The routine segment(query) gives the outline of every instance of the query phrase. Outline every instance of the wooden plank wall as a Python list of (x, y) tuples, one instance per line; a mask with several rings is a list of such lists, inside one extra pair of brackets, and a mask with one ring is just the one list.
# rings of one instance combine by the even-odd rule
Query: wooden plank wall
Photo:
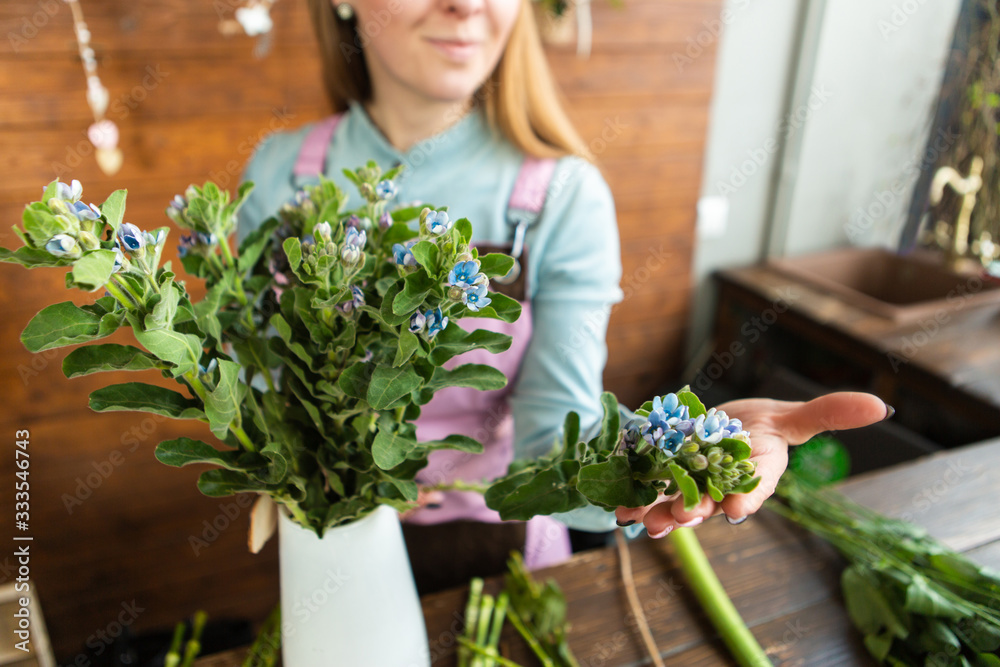
[[(277, 599), (275, 546), (255, 557), (246, 552), (247, 499), (204, 499), (194, 487), (198, 470), (170, 470), (153, 460), (155, 442), (190, 432), (190, 427), (129, 413), (95, 416), (86, 406), (87, 392), (115, 378), (65, 380), (60, 372), (64, 351), (32, 356), (17, 343), (20, 332), (40, 303), (66, 299), (61, 275), (4, 265), (0, 270), (0, 343), (0, 384), (3, 388), (0, 536), (12, 535), (13, 432), (30, 429), (32, 572), (60, 660), (73, 661), (86, 645), (96, 654), (122, 617), (137, 631), (170, 624), (198, 609), (260, 620)], [(83, 3), (103, 79), (112, 99), (109, 115), (121, 128), (125, 167), (112, 179), (98, 172), (84, 134), (90, 115), (68, 7), (60, 0), (6, 0), (0, 4), (0, 214), (0, 244), (16, 242), (8, 227), (20, 218), (21, 209), (55, 176), (83, 181), (87, 201), (101, 202), (114, 188), (130, 190), (127, 219), (147, 228), (167, 223), (162, 211), (171, 196), (192, 182), (236, 183), (253, 146), (269, 132), (298, 126), (326, 114), (311, 31), (302, 0), (276, 3), (274, 49), (265, 60), (254, 60), (250, 38), (223, 38), (216, 29), (219, 14), (229, 15), (236, 0), (189, 2), (178, 0), (89, 0)], [(628, 403), (635, 403), (677, 373), (688, 312), (694, 223), (713, 74), (715, 45), (704, 25), (717, 17), (722, 0), (626, 0), (623, 11), (596, 2), (593, 55), (579, 60), (570, 47), (550, 47), (551, 60), (581, 134), (590, 141), (616, 197), (620, 223), (627, 299), (613, 311), (606, 385)], [(700, 35), (708, 43), (699, 57), (679, 68), (672, 58)], [(0, 550), (0, 583), (16, 577), (11, 548)]]

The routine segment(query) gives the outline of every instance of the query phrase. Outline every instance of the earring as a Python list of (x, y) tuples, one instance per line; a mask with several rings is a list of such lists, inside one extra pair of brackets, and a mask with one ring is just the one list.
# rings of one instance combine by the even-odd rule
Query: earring
[(348, 21), (354, 17), (354, 10), (352, 6), (346, 2), (342, 2), (336, 6), (336, 12), (339, 18), (344, 21)]

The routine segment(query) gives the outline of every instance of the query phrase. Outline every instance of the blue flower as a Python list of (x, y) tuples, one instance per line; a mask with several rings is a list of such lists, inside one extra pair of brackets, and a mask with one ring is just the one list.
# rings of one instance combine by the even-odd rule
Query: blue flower
[(116, 273), (120, 272), (127, 264), (127, 260), (124, 256), (119, 246), (117, 244), (114, 248), (115, 254), (115, 259), (113, 267), (113, 272)]
[(166, 239), (167, 233), (165, 229), (159, 229), (155, 235), (149, 232), (142, 232), (146, 246), (158, 246)]
[(377, 184), (375, 190), (380, 200), (386, 200), (390, 199), (396, 195), (398, 190), (396, 184), (391, 180), (383, 180)]
[(409, 332), (416, 334), (422, 332), (426, 323), (426, 316), (418, 310), (411, 317), (409, 327)]
[(433, 339), (436, 335), (438, 333), (447, 327), (449, 319), (443, 315), (441, 308), (437, 308), (433, 311), (427, 311), (426, 315), (427, 323), (427, 333), (428, 339)]
[(66, 234), (57, 234), (46, 243), (45, 248), (52, 256), (61, 257), (75, 258), (81, 256), (81, 251), (75, 238)]
[(359, 231), (354, 227), (348, 227), (347, 233), (341, 253), (342, 260), (346, 265), (351, 266), (359, 263), (362, 259), (364, 254), (363, 250), (366, 243), (366, 231)]
[(426, 224), (431, 233), (437, 235), (442, 235), (451, 230), (453, 224), (450, 220), (447, 211), (430, 211), (426, 218)]
[(485, 274), (479, 273), (480, 263), (478, 260), (458, 261), (448, 275), (448, 285), (466, 289), (480, 284), (484, 284), (487, 280)]
[(477, 312), (481, 309), (486, 307), (491, 304), (491, 299), (487, 295), (487, 285), (484, 283), (480, 283), (469, 287), (462, 292), (462, 302), (472, 311)]
[(314, 236), (325, 243), (330, 241), (332, 237), (332, 228), (329, 222), (325, 221), (315, 225), (313, 231)]
[(338, 310), (346, 314), (348, 314), (366, 304), (363, 291), (355, 285), (351, 285), (351, 291), (352, 299), (337, 306)]
[(56, 187), (56, 192), (55, 197), (61, 200), (71, 203), (79, 201), (82, 196), (82, 185), (79, 180), (75, 179), (69, 184), (57, 182)]
[(665, 418), (671, 426), (682, 420), (689, 419), (689, 411), (688, 407), (680, 403), (677, 394), (670, 393), (662, 397), (655, 397), (653, 400), (653, 410), (662, 412)]
[(141, 230), (133, 224), (129, 223), (122, 223), (118, 230), (118, 237), (123, 247), (126, 252), (135, 252), (143, 248), (145, 244), (145, 239)]
[(393, 224), (393, 220), (391, 216), (388, 212), (384, 212), (379, 219), (379, 225), (380, 229), (384, 230), (389, 228)]
[(363, 229), (362, 220), (356, 215), (350, 215), (344, 222), (345, 228), (349, 229), (353, 228), (359, 230)]
[(78, 201), (76, 202), (69, 202), (68, 207), (71, 213), (80, 221), (89, 221), (98, 219), (101, 214), (99, 209), (93, 204), (88, 205)]
[(397, 243), (392, 246), (393, 254), (395, 263), (400, 266), (416, 267), (418, 264), (411, 250), (417, 241), (413, 240), (402, 244)]
[(630, 419), (622, 430), (623, 444), (626, 449), (634, 449), (642, 438), (641, 428), (644, 422), (641, 418)]
[(725, 429), (729, 424), (729, 420), (727, 416), (724, 412), (717, 412), (715, 408), (711, 408), (706, 414), (700, 416), (694, 421), (693, 430), (694, 437), (703, 443), (708, 444), (716, 444), (725, 437), (729, 437), (729, 432)]

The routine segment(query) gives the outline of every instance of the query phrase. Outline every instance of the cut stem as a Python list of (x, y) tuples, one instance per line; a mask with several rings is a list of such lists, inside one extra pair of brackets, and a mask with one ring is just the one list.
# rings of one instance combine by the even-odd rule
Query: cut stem
[(771, 666), (771, 662), (737, 611), (711, 566), (693, 530), (689, 528), (675, 528), (669, 537), (677, 553), (688, 581), (691, 585), (704, 609), (733, 656), (742, 667), (752, 667)]
[(627, 597), (632, 611), (637, 623), (645, 647), (655, 667), (665, 667), (652, 635), (636, 591), (632, 571), (630, 555), (627, 542), (623, 530), (619, 529), (615, 533), (620, 563), (621, 573)]

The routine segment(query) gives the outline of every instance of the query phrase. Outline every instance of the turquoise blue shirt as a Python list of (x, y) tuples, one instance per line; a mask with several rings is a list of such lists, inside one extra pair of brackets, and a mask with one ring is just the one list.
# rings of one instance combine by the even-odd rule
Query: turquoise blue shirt
[[(602, 375), (607, 355), (605, 338), (611, 306), (621, 299), (621, 268), (617, 222), (612, 194), (598, 169), (580, 158), (566, 157), (558, 161), (540, 220), (528, 231), (528, 291), (532, 302), (533, 336), (509, 399), (515, 425), (515, 458), (535, 458), (548, 452), (569, 410), (580, 414), (582, 428), (593, 428), (601, 419)], [(325, 175), (355, 197), (347, 205), (357, 201), (356, 190), (341, 173), (374, 159), (384, 170), (402, 162), (406, 167), (398, 179), (397, 203), (406, 204), (421, 202), (448, 207), (452, 219), (468, 218), (473, 224), (475, 242), (509, 243), (511, 230), (506, 220), (507, 204), (524, 155), (498, 133), (492, 133), (481, 110), (471, 112), (443, 132), (422, 141), (403, 153), (395, 149), (375, 126), (362, 106), (355, 103), (337, 129), (328, 151)], [(270, 217), (295, 194), (291, 171), (310, 125), (297, 130), (272, 134), (258, 146), (243, 175), (257, 185), (239, 215), (241, 237)], [(583, 529), (608, 529), (607, 515), (602, 511), (596, 521), (566, 521)]]

